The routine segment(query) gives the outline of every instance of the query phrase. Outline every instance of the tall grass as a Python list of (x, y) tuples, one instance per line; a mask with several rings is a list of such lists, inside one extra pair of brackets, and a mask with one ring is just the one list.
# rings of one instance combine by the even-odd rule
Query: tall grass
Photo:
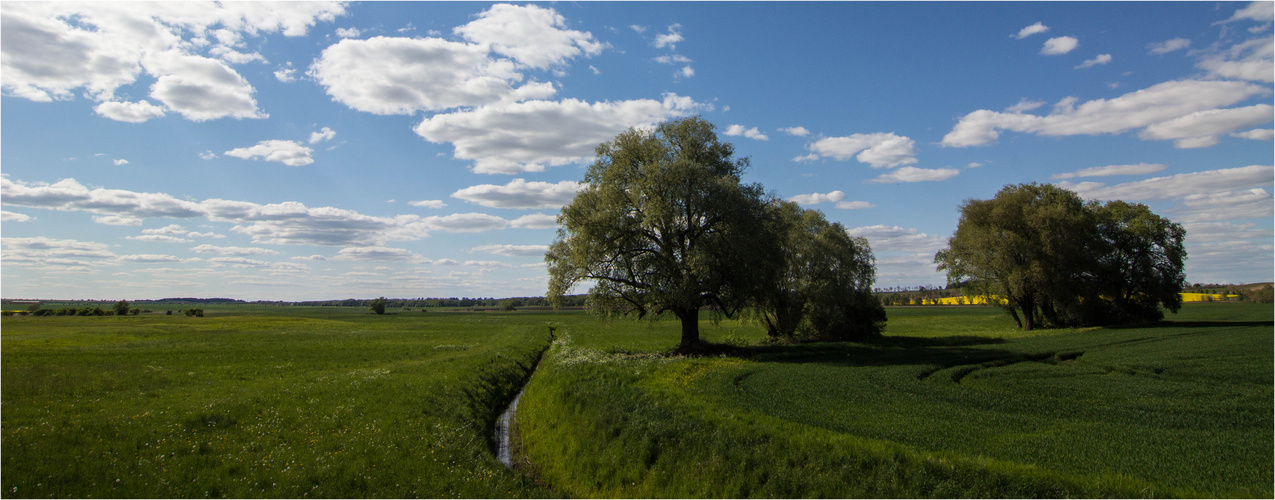
[(549, 343), (545, 323), (556, 315), (401, 314), (380, 316), (331, 310), (296, 316), (214, 315), (202, 318), (147, 316), (124, 318), (4, 318), (2, 327), (3, 368), (2, 491), (8, 497), (543, 497), (556, 495), (501, 466), (491, 455), (491, 423)]
[[(1068, 331), (1015, 335), (996, 323), (996, 309), (961, 309), (962, 318), (944, 317), (949, 308), (890, 318), (894, 333), (911, 328), (913, 335), (888, 337), (880, 343), (754, 347), (751, 358), (682, 359), (616, 346), (602, 349), (581, 330), (555, 345), (520, 404), (519, 427), (532, 472), (569, 495), (612, 497), (853, 497), (1270, 496), (1272, 489), (1271, 321), (1269, 308), (1234, 308), (1225, 314), (1239, 322), (1217, 321), (1218, 311), (1190, 305), (1172, 322), (1154, 328)], [(941, 336), (941, 324), (986, 322), (988, 329), (965, 328), (956, 336)]]

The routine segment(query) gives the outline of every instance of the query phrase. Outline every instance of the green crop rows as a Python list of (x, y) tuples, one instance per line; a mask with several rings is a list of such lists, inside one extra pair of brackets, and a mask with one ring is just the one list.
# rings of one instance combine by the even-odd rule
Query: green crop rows
[(988, 308), (934, 308), (891, 310), (890, 336), (879, 343), (754, 347), (746, 358), (681, 359), (626, 352), (606, 352), (590, 340), (558, 343), (523, 400), (520, 423), (533, 471), (568, 494), (582, 496), (981, 497), (1090, 496), (1270, 496), (1272, 489), (1272, 328), (1270, 307), (1238, 305), (1189, 306), (1169, 322), (1148, 328), (1068, 330), (1015, 334), (997, 310)]

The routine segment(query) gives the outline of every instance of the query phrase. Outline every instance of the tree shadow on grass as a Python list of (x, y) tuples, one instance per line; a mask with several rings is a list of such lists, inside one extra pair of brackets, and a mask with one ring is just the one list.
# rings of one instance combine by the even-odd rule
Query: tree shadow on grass
[(1021, 359), (1025, 360), (1043, 357), (1039, 354), (1030, 355), (994, 346), (1005, 343), (1005, 339), (971, 336), (954, 336), (930, 338), (910, 337), (884, 337), (861, 343), (841, 342), (756, 346), (748, 347), (746, 357), (758, 361), (788, 363), (815, 363), (842, 366), (891, 366), (914, 365), (921, 366), (934, 365), (946, 368), (955, 366)]
[(1176, 328), (1209, 328), (1232, 327), (1275, 327), (1275, 322), (1271, 321), (1180, 321), (1162, 320), (1154, 323), (1150, 323), (1123, 325), (1110, 325), (1103, 328), (1112, 330), (1143, 329)]

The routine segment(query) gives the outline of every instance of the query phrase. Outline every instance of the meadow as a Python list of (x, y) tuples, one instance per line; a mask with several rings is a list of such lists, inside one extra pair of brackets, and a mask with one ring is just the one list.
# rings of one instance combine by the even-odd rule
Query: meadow
[(349, 308), (216, 308), (205, 317), (146, 315), (126, 317), (29, 317), (2, 319), (3, 495), (9, 497), (541, 497), (555, 495), (502, 466), (490, 456), (492, 421), (524, 380), (550, 341), (546, 325), (555, 315), (525, 315), (514, 321), (501, 314), (424, 314), (419, 311), (380, 316)]
[(690, 359), (665, 356), (648, 336), (631, 340), (572, 331), (552, 347), (521, 402), (518, 423), (529, 470), (571, 497), (1090, 497), (1213, 496), (1271, 497), (1272, 490), (1272, 311), (1268, 305), (1191, 303), (1168, 321), (1149, 327), (1019, 332), (997, 308), (891, 308), (886, 338), (874, 343), (750, 346), (744, 356)]
[[(3, 494), (9, 497), (793, 497), (1272, 496), (1272, 311), (1266, 304), (1191, 304), (1154, 327), (1019, 332), (999, 309), (980, 307), (891, 307), (886, 339), (866, 344), (767, 345), (761, 327), (734, 321), (702, 322), (705, 340), (736, 345), (738, 355), (689, 358), (666, 355), (680, 339), (677, 321), (598, 320), (579, 311), (453, 312), (396, 311), (380, 317), (359, 308), (322, 307), (212, 306), (203, 318), (156, 313), (125, 317), (17, 317), (0, 319)], [(515, 425), (517, 471), (506, 470), (493, 456), (492, 422), (530, 374)]]

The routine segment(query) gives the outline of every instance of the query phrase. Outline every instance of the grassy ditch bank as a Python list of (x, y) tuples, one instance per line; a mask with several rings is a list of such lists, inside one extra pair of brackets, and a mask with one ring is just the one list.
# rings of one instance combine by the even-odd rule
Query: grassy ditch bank
[(1016, 336), (1001, 329), (995, 309), (963, 309), (959, 312), (991, 325), (985, 335), (967, 326), (953, 335), (926, 326), (955, 323), (941, 308), (890, 319), (895, 334), (878, 343), (756, 347), (748, 358), (681, 359), (627, 346), (614, 332), (602, 343), (583, 330), (572, 331), (550, 351), (521, 402), (518, 424), (524, 452), (536, 475), (567, 495), (589, 497), (1031, 497), (1270, 496), (1272, 489), (1272, 326), (1269, 306), (1226, 305), (1226, 312), (1209, 305), (1189, 306), (1172, 321), (1146, 328), (1043, 332)]

